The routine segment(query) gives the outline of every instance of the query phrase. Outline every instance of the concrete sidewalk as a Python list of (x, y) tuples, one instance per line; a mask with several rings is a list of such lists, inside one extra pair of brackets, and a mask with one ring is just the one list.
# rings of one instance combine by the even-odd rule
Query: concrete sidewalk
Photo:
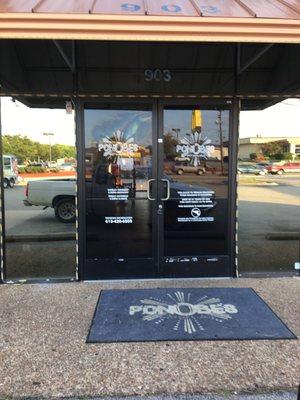
[[(297, 392), (277, 392), (277, 393), (246, 395), (235, 394), (231, 395), (230, 394), (221, 396), (222, 395), (207, 394), (209, 395), (199, 395), (167, 396), (157, 396), (143, 397), (143, 400), (297, 400)], [(115, 398), (117, 397), (96, 398), (91, 399), (93, 400), (141, 400), (141, 397), (121, 397)]]
[(299, 340), (219, 341), (156, 342), (140, 343), (86, 344), (85, 342), (100, 290), (106, 288), (172, 287), (253, 287), (296, 335), (300, 336), (300, 278), (239, 279), (131, 282), (125, 283), (77, 283), (22, 285), (4, 285), (0, 287), (0, 398), (34, 397), (38, 398), (128, 396), (163, 395), (198, 394), (214, 393), (219, 395), (250, 392), (297, 391), (300, 366)]

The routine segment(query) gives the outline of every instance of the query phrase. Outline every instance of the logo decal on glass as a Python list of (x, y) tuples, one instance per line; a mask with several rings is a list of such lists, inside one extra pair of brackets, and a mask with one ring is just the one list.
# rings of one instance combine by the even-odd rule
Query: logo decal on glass
[(183, 330), (186, 334), (192, 334), (200, 330), (205, 330), (203, 320), (208, 318), (220, 323), (226, 320), (232, 319), (232, 314), (238, 313), (236, 306), (232, 304), (223, 304), (219, 298), (208, 298), (208, 296), (204, 296), (192, 302), (191, 293), (186, 293), (177, 291), (172, 294), (168, 293), (165, 299), (152, 298), (140, 300), (141, 304), (129, 306), (129, 316), (140, 315), (143, 321), (152, 321), (158, 325), (167, 320), (173, 320), (173, 331)]
[(211, 140), (207, 138), (202, 138), (201, 132), (196, 132), (185, 137), (180, 141), (180, 144), (176, 145), (176, 152), (181, 154), (182, 157), (190, 158), (190, 164), (194, 166), (199, 166), (200, 164), (201, 158), (207, 159), (212, 155), (215, 150), (215, 146), (211, 145), (210, 146)]
[(98, 144), (98, 150), (103, 151), (104, 157), (112, 158), (114, 162), (117, 162), (119, 158), (124, 157), (129, 157), (131, 158), (136, 157), (136, 153), (138, 150), (138, 145), (134, 143), (133, 137), (127, 138), (125, 134), (120, 130), (116, 130), (111, 137), (106, 136), (103, 140), (103, 142)]

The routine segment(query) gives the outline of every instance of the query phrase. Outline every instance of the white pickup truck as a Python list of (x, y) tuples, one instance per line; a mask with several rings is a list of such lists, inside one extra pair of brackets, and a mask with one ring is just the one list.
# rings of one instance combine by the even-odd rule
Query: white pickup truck
[(26, 198), (23, 202), (25, 206), (42, 206), (46, 208), (50, 207), (54, 208), (55, 216), (60, 222), (69, 223), (74, 223), (76, 219), (76, 208), (75, 204), (76, 190), (76, 183), (75, 179), (56, 180), (52, 180), (47, 180), (28, 181), (26, 189)]

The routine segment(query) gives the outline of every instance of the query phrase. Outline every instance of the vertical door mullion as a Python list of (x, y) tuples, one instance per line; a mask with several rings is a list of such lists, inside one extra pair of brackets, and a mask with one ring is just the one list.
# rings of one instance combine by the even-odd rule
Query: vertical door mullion
[(158, 201), (158, 113), (157, 102), (155, 99), (152, 104), (152, 179), (154, 179), (152, 195), (155, 200), (150, 201), (150, 207), (152, 214), (152, 251), (154, 267), (157, 276), (159, 269), (159, 255), (158, 253), (159, 239), (157, 234), (159, 225), (157, 217)]
[(157, 128), (158, 136), (157, 140), (158, 158), (158, 194), (157, 215), (158, 227), (157, 231), (158, 245), (157, 249), (158, 257), (158, 271), (161, 276), (163, 273), (163, 268), (164, 246), (164, 203), (161, 199), (166, 196), (164, 196), (164, 186), (162, 181), (163, 177), (163, 170), (164, 148), (164, 135), (163, 128), (164, 124), (163, 119), (163, 114), (164, 110), (162, 101), (158, 100), (157, 103), (157, 107), (158, 123)]
[(84, 105), (77, 97), (76, 102), (75, 114), (76, 122), (76, 136), (77, 158), (77, 207), (77, 230), (76, 234), (77, 238), (77, 268), (78, 280), (88, 279), (85, 275), (86, 267), (85, 269), (86, 239), (86, 223), (85, 180), (85, 146), (84, 113)]
[(230, 112), (229, 145), (229, 156), (228, 197), (228, 208), (229, 206), (228, 215), (229, 220), (228, 229), (228, 244), (229, 264), (230, 268), (229, 275), (236, 278), (238, 272), (237, 257), (237, 233), (236, 229), (237, 221), (237, 171), (238, 149), (239, 125), (240, 99), (234, 98)]

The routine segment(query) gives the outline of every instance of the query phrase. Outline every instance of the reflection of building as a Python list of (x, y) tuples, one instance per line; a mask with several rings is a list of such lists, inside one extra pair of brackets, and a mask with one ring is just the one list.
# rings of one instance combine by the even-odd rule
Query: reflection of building
[(300, 137), (252, 137), (248, 138), (241, 138), (239, 141), (239, 159), (249, 159), (251, 153), (262, 153), (262, 149), (263, 145), (272, 142), (276, 142), (282, 146), (283, 152), (287, 152), (291, 153), (295, 156), (300, 154)]
[(219, 145), (214, 145), (214, 152), (211, 154), (210, 159), (216, 159), (220, 160), (221, 158), (221, 152), (223, 155), (223, 157), (228, 157), (228, 142), (229, 141), (223, 143), (223, 145), (222, 152), (221, 150), (221, 146)]

